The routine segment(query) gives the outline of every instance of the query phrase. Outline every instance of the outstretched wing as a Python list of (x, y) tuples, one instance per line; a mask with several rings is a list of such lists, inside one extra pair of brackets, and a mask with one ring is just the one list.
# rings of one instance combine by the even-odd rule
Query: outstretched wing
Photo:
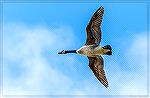
[(89, 61), (89, 66), (91, 70), (92, 70), (94, 74), (101, 83), (107, 88), (108, 86), (108, 82), (106, 78), (106, 76), (104, 70), (104, 65), (103, 58), (100, 56), (96, 56), (98, 57), (88, 57)]
[(101, 39), (101, 31), (100, 27), (102, 20), (102, 19), (104, 12), (104, 8), (101, 6), (94, 14), (91, 19), (86, 28), (87, 36), (86, 44), (84, 45), (88, 45), (97, 44), (98, 45), (100, 43)]

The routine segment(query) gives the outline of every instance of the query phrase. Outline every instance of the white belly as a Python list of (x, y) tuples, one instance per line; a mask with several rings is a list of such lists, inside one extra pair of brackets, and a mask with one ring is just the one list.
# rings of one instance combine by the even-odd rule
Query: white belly
[(104, 49), (99, 46), (94, 47), (93, 45), (87, 45), (89, 46), (84, 46), (77, 50), (77, 53), (83, 55), (90, 56), (88, 57), (93, 57), (98, 56), (104, 54), (103, 51)]

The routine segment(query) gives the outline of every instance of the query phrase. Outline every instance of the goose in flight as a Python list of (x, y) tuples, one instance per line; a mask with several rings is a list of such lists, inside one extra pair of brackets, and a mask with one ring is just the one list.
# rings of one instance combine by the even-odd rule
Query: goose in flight
[(75, 50), (63, 50), (57, 54), (61, 54), (74, 53), (87, 56), (89, 61), (89, 65), (90, 69), (91, 69), (98, 80), (107, 88), (108, 86), (108, 82), (105, 74), (104, 67), (104, 63), (103, 59), (101, 55), (112, 55), (112, 49), (110, 45), (105, 45), (107, 46), (102, 47), (99, 45), (101, 41), (101, 33), (102, 35), (101, 28), (102, 19), (104, 12), (104, 8), (101, 6), (94, 14), (91, 19), (86, 28), (87, 37), (85, 45), (80, 48), (81, 49)]

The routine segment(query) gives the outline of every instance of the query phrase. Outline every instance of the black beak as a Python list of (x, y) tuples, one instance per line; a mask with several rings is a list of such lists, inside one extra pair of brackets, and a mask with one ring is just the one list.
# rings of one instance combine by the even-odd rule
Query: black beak
[(58, 54), (62, 54), (62, 52), (58, 52)]

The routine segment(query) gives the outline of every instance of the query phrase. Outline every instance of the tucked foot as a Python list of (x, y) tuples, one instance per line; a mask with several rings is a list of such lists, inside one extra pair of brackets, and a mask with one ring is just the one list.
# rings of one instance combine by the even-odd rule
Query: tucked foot
[(105, 53), (108, 55), (112, 55), (112, 51), (111, 50)]

